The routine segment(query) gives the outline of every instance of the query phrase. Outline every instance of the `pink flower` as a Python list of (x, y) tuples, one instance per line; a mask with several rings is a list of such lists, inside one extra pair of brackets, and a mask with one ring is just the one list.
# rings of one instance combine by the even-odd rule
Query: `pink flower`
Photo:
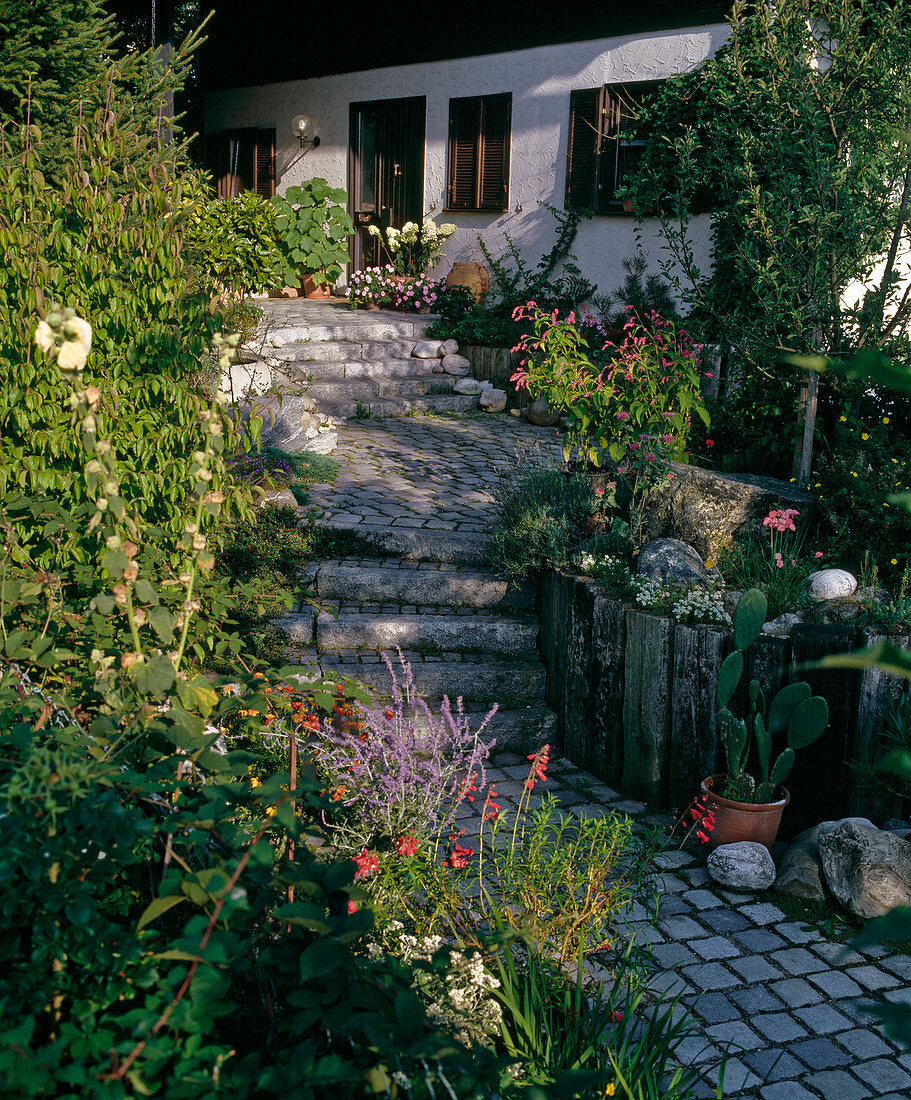
[(631, 419), (630, 413), (626, 410), (620, 409), (616, 415), (616, 419), (623, 421), (627, 421)]
[(775, 557), (775, 564), (777, 568), (783, 568), (784, 563), (781, 552), (776, 552)]
[(350, 899), (347, 904), (347, 910), (349, 914), (355, 913), (358, 909), (357, 903)]
[(603, 487), (595, 487), (594, 494), (596, 497), (600, 497), (604, 495), (604, 491)]
[(824, 555), (822, 551), (816, 551), (814, 554), (814, 558), (819, 559), (823, 557)]

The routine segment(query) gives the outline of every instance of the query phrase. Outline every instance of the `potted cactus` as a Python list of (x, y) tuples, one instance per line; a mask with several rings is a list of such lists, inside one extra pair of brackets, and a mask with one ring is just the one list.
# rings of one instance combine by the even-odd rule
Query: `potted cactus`
[[(828, 703), (821, 697), (813, 696), (809, 684), (797, 681), (780, 689), (768, 705), (758, 681), (752, 680), (748, 686), (749, 714), (739, 719), (728, 708), (744, 671), (744, 653), (760, 635), (767, 610), (765, 595), (755, 588), (743, 594), (736, 608), (733, 621), (735, 650), (721, 663), (716, 686), (719, 727), (727, 761), (727, 773), (706, 778), (701, 785), (715, 821), (710, 843), (712, 847), (741, 840), (753, 840), (771, 848), (779, 827), (783, 811), (791, 797), (782, 785), (793, 765), (796, 751), (817, 740), (829, 723)], [(772, 763), (773, 738), (786, 735), (786, 746)], [(754, 747), (757, 772), (755, 776), (746, 770)]]

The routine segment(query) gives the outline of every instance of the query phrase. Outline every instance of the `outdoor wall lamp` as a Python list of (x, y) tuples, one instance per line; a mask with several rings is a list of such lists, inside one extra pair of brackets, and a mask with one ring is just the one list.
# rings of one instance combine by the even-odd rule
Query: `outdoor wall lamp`
[(306, 115), (302, 114), (295, 117), (292, 122), (292, 128), (293, 132), (299, 139), (301, 149), (306, 148), (308, 146), (315, 148), (320, 145), (320, 137), (313, 134), (313, 124), (311, 118)]

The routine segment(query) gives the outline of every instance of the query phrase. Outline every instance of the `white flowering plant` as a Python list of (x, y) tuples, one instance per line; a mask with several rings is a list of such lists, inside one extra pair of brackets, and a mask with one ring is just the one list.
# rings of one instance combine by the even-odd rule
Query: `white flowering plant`
[(659, 613), (671, 614), (678, 622), (692, 625), (701, 624), (731, 625), (731, 619), (724, 606), (724, 586), (716, 584), (706, 588), (694, 588), (683, 590), (663, 585), (640, 574), (633, 573), (622, 559), (615, 555), (601, 555), (591, 552), (583, 552), (576, 558), (575, 565), (582, 573), (600, 580), (623, 596), (633, 599), (638, 606)]
[(456, 232), (457, 226), (450, 223), (437, 224), (430, 218), (426, 218), (422, 225), (408, 220), (400, 229), (389, 226), (384, 230), (372, 224), (368, 229), (369, 234), (379, 240), (396, 272), (401, 275), (421, 275), (437, 262), (445, 241)]

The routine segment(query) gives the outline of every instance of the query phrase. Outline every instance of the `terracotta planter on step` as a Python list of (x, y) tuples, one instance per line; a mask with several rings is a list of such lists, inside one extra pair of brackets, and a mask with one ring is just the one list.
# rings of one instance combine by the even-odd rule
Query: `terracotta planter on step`
[(304, 277), (303, 284), (303, 288), (304, 296), (309, 299), (326, 299), (330, 297), (331, 291), (329, 284), (322, 284), (318, 286), (315, 284), (312, 277), (308, 275)]
[(727, 798), (715, 792), (724, 785), (727, 775), (719, 774), (705, 778), (701, 784), (702, 793), (707, 796), (707, 809), (714, 811), (715, 823), (709, 844), (710, 850), (724, 844), (748, 841), (762, 844), (770, 850), (776, 837), (784, 810), (790, 800), (790, 793), (784, 787), (778, 788), (783, 797), (774, 803), (745, 803)]
[(455, 262), (451, 271), (445, 281), (447, 287), (458, 286), (465, 286), (470, 290), (479, 304), (486, 298), (490, 285), (489, 273), (483, 264), (475, 262)]

